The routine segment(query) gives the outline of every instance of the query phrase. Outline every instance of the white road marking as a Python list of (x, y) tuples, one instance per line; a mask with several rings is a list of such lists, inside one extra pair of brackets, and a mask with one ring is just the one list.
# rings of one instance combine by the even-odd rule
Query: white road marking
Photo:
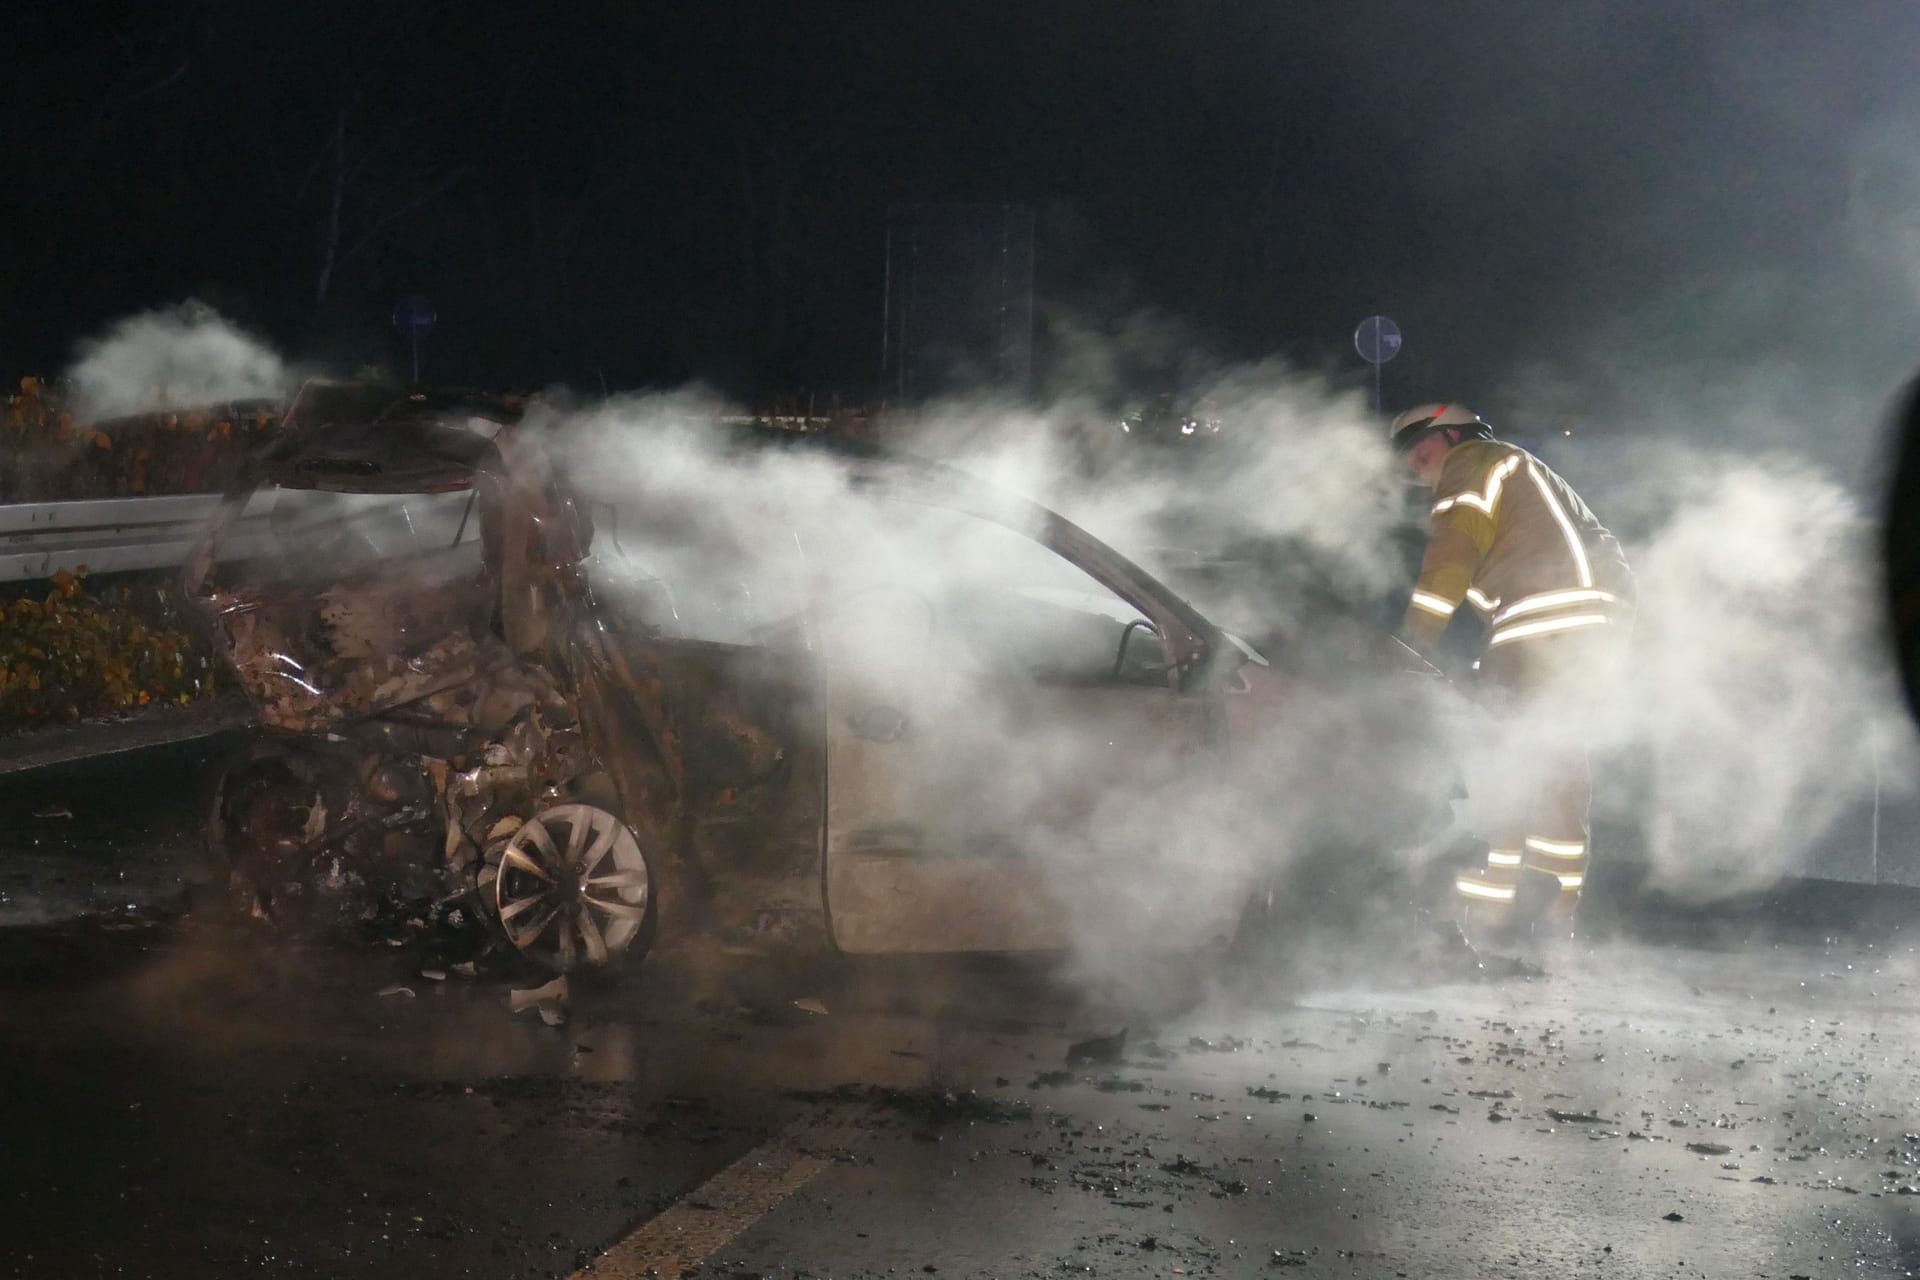
[(857, 1116), (837, 1116), (831, 1133), (818, 1122), (793, 1126), (732, 1162), (656, 1216), (641, 1224), (568, 1280), (675, 1280), (698, 1266), (766, 1216), (830, 1165), (828, 1160), (812, 1153), (829, 1146), (846, 1147), (850, 1136), (840, 1130), (871, 1116), (863, 1107)]

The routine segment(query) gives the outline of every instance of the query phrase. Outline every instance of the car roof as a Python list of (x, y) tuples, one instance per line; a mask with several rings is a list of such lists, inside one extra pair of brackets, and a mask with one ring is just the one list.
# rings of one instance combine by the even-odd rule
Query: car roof
[(255, 460), (262, 479), (282, 487), (362, 493), (424, 493), (467, 489), (498, 428), (519, 422), (526, 410), (523, 397), (445, 389), (402, 388), (381, 384), (311, 382), (303, 386), (287, 409), (281, 430)]
[[(447, 389), (402, 388), (384, 384), (315, 382), (305, 385), (287, 411), (281, 433), (256, 458), (262, 480), (284, 487), (355, 493), (434, 493), (468, 489), (499, 428), (516, 425), (527, 415), (524, 397)], [(881, 444), (822, 433), (798, 432), (758, 423), (715, 423), (700, 427), (727, 452), (787, 451), (832, 456), (846, 465), (857, 483), (875, 483), (904, 496), (960, 510), (1035, 534), (1093, 566), (1137, 607), (1151, 596), (1198, 640), (1214, 638), (1216, 629), (1179, 594), (1058, 513), (945, 464), (888, 449)]]

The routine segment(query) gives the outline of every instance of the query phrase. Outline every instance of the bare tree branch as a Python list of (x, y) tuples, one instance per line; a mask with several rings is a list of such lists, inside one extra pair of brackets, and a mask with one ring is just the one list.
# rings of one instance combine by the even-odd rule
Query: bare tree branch
[(334, 266), (338, 268), (354, 258), (374, 240), (380, 232), (399, 220), (416, 212), (444, 193), (465, 176), (468, 167), (462, 165), (445, 173), (440, 179), (408, 201), (392, 208), (374, 220), (357, 240), (335, 260)]
[(344, 105), (336, 112), (332, 142), (334, 168), (333, 181), (329, 203), (327, 231), (323, 246), (322, 261), (316, 287), (316, 305), (325, 304), (334, 273), (339, 263), (338, 253), (342, 226), (345, 191), (347, 179), (345, 162), (347, 109)]

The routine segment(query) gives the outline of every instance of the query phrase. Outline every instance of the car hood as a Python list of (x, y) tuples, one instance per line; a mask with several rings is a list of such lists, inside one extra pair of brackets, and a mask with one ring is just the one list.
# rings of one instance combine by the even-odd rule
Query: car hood
[(261, 479), (280, 487), (374, 494), (443, 492), (470, 488), (475, 470), (499, 428), (519, 422), (526, 408), (521, 397), (388, 386), (313, 382), (304, 385), (288, 409), (282, 430), (256, 460)]

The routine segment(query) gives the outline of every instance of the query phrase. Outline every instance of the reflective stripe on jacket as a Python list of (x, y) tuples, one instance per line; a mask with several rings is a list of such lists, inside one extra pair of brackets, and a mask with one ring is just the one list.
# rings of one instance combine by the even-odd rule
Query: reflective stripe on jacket
[(1431, 537), (1401, 633), (1419, 649), (1431, 648), (1462, 601), (1471, 605), (1488, 619), (1490, 647), (1610, 623), (1632, 600), (1632, 577), (1619, 544), (1563, 479), (1527, 451), (1503, 442), (1474, 440), (1450, 448), (1434, 490)]

